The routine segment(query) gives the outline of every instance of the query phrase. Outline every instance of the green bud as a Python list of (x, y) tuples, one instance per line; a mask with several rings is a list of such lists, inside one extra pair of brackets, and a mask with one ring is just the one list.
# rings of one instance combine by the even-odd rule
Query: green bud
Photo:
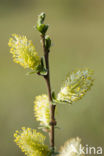
[(45, 20), (45, 16), (46, 16), (44, 12), (42, 13), (38, 16), (38, 24), (43, 24), (44, 20)]
[(48, 26), (49, 25), (44, 24), (45, 16), (46, 16), (45, 13), (41, 13), (38, 17), (37, 26), (36, 27), (39, 32), (43, 34), (45, 34), (47, 32)]
[(48, 34), (47, 36), (46, 34), (45, 39), (45, 45), (48, 50), (50, 49), (51, 45), (51, 40)]
[(45, 34), (47, 32), (48, 26), (49, 25), (41, 24), (37, 24), (36, 29), (37, 27), (37, 29), (40, 33)]
[(38, 72), (37, 71), (38, 74), (43, 76), (47, 75), (47, 71), (45, 61), (44, 55), (42, 58), (41, 56), (41, 64), (38, 66), (37, 70)]

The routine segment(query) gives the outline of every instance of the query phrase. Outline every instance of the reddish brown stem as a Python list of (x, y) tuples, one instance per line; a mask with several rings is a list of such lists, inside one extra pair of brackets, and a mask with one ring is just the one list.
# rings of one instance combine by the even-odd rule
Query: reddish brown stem
[(45, 35), (41, 35), (42, 42), (44, 54), (45, 60), (47, 71), (47, 75), (44, 76), (44, 78), (45, 78), (48, 90), (48, 94), (50, 103), (50, 124), (51, 128), (49, 133), (50, 139), (50, 145), (53, 151), (54, 151), (55, 139), (55, 133), (54, 135), (55, 128), (54, 128), (56, 124), (55, 117), (55, 105), (52, 104), (52, 97), (51, 90), (50, 77), (49, 62), (49, 51), (46, 49), (45, 44)]

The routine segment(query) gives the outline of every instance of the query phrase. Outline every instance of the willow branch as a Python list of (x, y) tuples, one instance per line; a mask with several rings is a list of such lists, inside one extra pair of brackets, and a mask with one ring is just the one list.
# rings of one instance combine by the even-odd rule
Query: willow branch
[(45, 78), (48, 90), (48, 94), (50, 103), (50, 127), (51, 125), (50, 136), (49, 134), (50, 138), (50, 145), (54, 152), (55, 138), (55, 133), (54, 135), (55, 128), (54, 128), (56, 124), (55, 117), (55, 105), (52, 104), (52, 97), (51, 90), (50, 77), (49, 62), (49, 50), (46, 49), (45, 44), (45, 35), (41, 35), (42, 43), (44, 54), (45, 60), (47, 71), (47, 75), (44, 76), (44, 78)]

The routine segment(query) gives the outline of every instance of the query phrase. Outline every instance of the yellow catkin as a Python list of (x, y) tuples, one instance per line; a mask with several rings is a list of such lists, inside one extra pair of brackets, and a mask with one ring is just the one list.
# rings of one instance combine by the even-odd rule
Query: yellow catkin
[(39, 66), (40, 62), (40, 58), (37, 53), (33, 44), (32, 45), (32, 41), (29, 40), (25, 37), (27, 36), (22, 36), (15, 34), (13, 34), (11, 38), (9, 40), (8, 44), (11, 49), (10, 48), (10, 53), (12, 53), (14, 62), (19, 64), (25, 68), (28, 68), (35, 69)]
[(40, 124), (45, 127), (47, 128), (51, 127), (49, 126), (50, 118), (50, 112), (49, 99), (47, 95), (43, 95), (39, 96), (36, 96), (35, 100), (34, 101), (34, 113), (37, 121), (40, 121)]
[(83, 152), (80, 150), (83, 146), (82, 147), (81, 140), (81, 139), (77, 137), (78, 138), (73, 138), (67, 141), (64, 145), (65, 146), (62, 146), (59, 152), (60, 154), (57, 156), (84, 156)]
[(44, 143), (45, 139), (45, 135), (44, 137), (41, 133), (39, 133), (34, 129), (32, 130), (31, 128), (27, 128), (27, 130), (24, 126), (22, 129), (23, 130), (17, 131), (16, 131), (14, 135), (15, 139), (16, 140), (14, 140), (19, 147), (22, 151), (23, 153), (24, 151), (25, 155), (30, 156), (45, 156), (49, 154), (49, 150), (48, 145), (47, 147)]
[(93, 74), (93, 72), (89, 69), (85, 68), (87, 69), (80, 69), (76, 71), (74, 71), (68, 76), (67, 76), (66, 80), (59, 93), (58, 94), (57, 99), (58, 101), (67, 102), (71, 104), (72, 103), (80, 99), (85, 95), (88, 90), (90, 90), (90, 89), (93, 84), (93, 80), (94, 80), (92, 76)]

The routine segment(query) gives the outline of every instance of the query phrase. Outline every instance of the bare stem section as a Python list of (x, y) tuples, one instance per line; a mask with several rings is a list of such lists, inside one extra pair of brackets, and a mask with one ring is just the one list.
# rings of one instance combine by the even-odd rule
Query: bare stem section
[(50, 103), (50, 123), (51, 129), (49, 133), (50, 139), (50, 145), (54, 153), (55, 138), (55, 132), (54, 134), (55, 130), (55, 124), (56, 126), (55, 116), (55, 105), (52, 104), (52, 97), (51, 90), (50, 77), (49, 62), (49, 51), (46, 49), (45, 44), (45, 35), (41, 35), (42, 42), (44, 54), (45, 60), (47, 71), (47, 75), (44, 76), (44, 78), (45, 78), (48, 90), (48, 94)]

